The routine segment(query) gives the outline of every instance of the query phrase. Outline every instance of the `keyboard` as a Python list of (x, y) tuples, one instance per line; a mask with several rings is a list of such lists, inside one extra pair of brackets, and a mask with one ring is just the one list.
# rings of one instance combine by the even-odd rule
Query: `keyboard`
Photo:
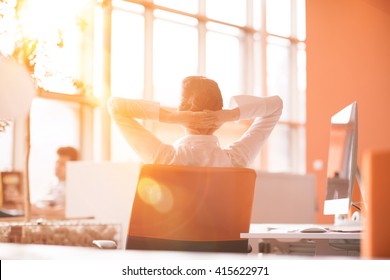
[(117, 243), (120, 241), (121, 225), (117, 224), (109, 224), (96, 222), (88, 220), (58, 220), (54, 221), (12, 222), (6, 222), (0, 223), (0, 242), (28, 244), (45, 244), (56, 245), (79, 246), (88, 247), (93, 246), (93, 240), (112, 240)]

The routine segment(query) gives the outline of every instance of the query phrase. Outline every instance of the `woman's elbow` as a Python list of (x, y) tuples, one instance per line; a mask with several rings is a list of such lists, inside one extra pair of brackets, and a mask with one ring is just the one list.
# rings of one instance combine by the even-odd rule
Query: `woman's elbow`
[(112, 97), (110, 97), (107, 102), (107, 108), (109, 113), (112, 117), (116, 117), (114, 116), (117, 115), (119, 103), (118, 105), (118, 98)]
[(283, 107), (283, 101), (281, 97), (277, 95), (276, 94), (275, 99), (277, 101), (275, 101), (277, 105), (277, 107), (281, 109), (282, 111)]
[(276, 95), (272, 97), (273, 99), (275, 111), (273, 112), (278, 113), (279, 117), (282, 113), (283, 109), (283, 101), (281, 97), (277, 95)]
[(114, 106), (115, 102), (115, 97), (110, 97), (107, 102), (107, 107), (110, 111)]

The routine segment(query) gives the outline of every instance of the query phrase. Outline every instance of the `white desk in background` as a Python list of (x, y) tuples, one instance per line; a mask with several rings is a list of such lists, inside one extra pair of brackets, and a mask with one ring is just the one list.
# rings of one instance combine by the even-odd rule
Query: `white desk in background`
[[(298, 254), (310, 254), (310, 250), (312, 249), (314, 255), (359, 255), (360, 247), (361, 232), (346, 232), (330, 231), (318, 233), (306, 233), (300, 232), (300, 229), (307, 228), (314, 225), (310, 224), (251, 224), (249, 233), (241, 233), (240, 238), (247, 238), (252, 248), (252, 253), (256, 254), (259, 253), (259, 244), (271, 244), (278, 244), (281, 249), (279, 252), (275, 252), (272, 248), (267, 248), (265, 252), (270, 251), (271, 253), (289, 253), (291, 246), (295, 246)], [(320, 225), (323, 227), (330, 227), (334, 225)], [(303, 240), (305, 242), (298, 243)], [(283, 252), (283, 248), (286, 250)]]

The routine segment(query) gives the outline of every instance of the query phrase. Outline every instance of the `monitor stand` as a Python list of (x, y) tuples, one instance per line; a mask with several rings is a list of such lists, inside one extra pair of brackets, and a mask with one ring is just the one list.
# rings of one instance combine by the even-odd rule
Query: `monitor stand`
[(359, 167), (357, 167), (356, 172), (356, 179), (359, 186), (360, 191), (362, 199), (362, 202), (361, 202), (363, 209), (359, 209), (365, 211), (367, 210), (366, 201), (365, 192), (363, 184), (361, 177), (361, 175)]
[(359, 210), (354, 212), (353, 212), (352, 216), (348, 219), (348, 215), (344, 214), (335, 215), (334, 224), (334, 226), (357, 228), (361, 227), (362, 221), (363, 218), (361, 213), (362, 211), (366, 211), (366, 202), (364, 188), (361, 177), (361, 175), (359, 167), (357, 167), (355, 176), (358, 184), (362, 199), (362, 201), (360, 202), (351, 202), (351, 207), (355, 207)]

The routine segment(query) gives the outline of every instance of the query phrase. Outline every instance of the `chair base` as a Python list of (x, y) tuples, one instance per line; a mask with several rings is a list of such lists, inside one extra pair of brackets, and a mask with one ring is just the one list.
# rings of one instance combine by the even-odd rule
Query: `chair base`
[(249, 253), (250, 249), (247, 239), (240, 240), (224, 241), (193, 241), (171, 240), (152, 238), (141, 237), (127, 236), (126, 249), (141, 250), (161, 250), (182, 251), (205, 252), (221, 252), (244, 253)]

